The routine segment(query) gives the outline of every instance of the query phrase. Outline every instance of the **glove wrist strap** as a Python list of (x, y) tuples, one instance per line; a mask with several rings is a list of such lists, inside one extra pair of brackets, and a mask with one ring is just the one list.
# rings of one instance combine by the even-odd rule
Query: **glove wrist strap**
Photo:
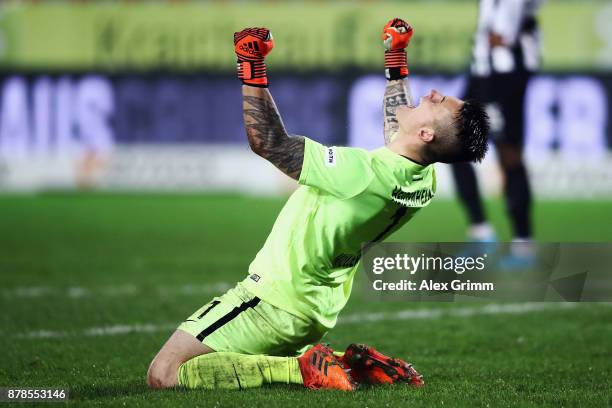
[(238, 59), (237, 66), (237, 75), (239, 79), (241, 79), (244, 84), (257, 87), (262, 87), (267, 88), (268, 86), (266, 67), (264, 60), (258, 60), (254, 61), (242, 59)]
[(407, 58), (406, 51), (403, 49), (399, 50), (385, 51), (385, 75), (388, 80), (402, 79), (408, 76), (409, 72), (407, 64)]

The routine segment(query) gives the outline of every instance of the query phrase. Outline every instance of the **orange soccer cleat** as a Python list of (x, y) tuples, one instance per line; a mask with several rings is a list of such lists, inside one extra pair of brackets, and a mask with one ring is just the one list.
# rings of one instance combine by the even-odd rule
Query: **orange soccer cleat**
[(346, 367), (350, 369), (350, 373), (352, 378), (359, 383), (374, 384), (388, 384), (405, 383), (414, 386), (423, 386), (424, 382), (421, 375), (413, 368), (411, 364), (397, 358), (392, 358), (384, 355), (373, 348), (362, 344), (352, 344), (348, 346), (344, 355), (339, 361)]
[(322, 344), (318, 344), (298, 358), (298, 362), (305, 386), (312, 389), (335, 389), (347, 391), (354, 391), (357, 385), (333, 354), (333, 350)]

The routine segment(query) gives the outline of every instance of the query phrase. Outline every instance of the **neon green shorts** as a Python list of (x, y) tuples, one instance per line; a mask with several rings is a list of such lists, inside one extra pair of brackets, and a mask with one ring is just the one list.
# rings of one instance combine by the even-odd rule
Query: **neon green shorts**
[(189, 333), (206, 345), (216, 351), (231, 352), (254, 355), (262, 354), (280, 356), (292, 356), (301, 354), (308, 346), (319, 341), (325, 333), (322, 328), (312, 322), (301, 319), (258, 298), (245, 289), (240, 282), (236, 287), (230, 290), (220, 297), (216, 297), (209, 303), (203, 306), (177, 328)]

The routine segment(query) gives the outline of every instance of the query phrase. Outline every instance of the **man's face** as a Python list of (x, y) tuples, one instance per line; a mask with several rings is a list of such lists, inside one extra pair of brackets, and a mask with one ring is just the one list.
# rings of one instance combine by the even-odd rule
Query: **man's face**
[(414, 107), (402, 106), (397, 108), (396, 114), (400, 127), (406, 132), (416, 131), (422, 127), (429, 127), (433, 128), (435, 123), (452, 123), (463, 103), (463, 101), (457, 98), (443, 95), (436, 90), (432, 90), (429, 94), (420, 99), (418, 106)]

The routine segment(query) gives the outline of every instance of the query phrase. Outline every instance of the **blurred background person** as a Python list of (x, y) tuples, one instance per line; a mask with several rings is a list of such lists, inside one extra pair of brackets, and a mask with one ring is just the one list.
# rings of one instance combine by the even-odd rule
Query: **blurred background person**
[[(531, 217), (532, 195), (528, 176), (523, 157), (523, 150), (525, 139), (525, 95), (529, 80), (539, 67), (541, 48), (537, 16), (542, 0), (480, 0), (478, 25), (474, 40), (473, 55), (466, 97), (486, 101), (488, 112), (492, 120), (491, 138), (497, 149), (497, 154), (504, 178), (504, 190), (507, 212), (512, 224), (514, 243), (530, 243), (533, 235)], [(470, 240), (487, 242), (496, 240), (495, 232), (487, 219), (473, 166), (469, 163), (456, 163), (452, 168), (458, 194), (467, 212), (470, 223), (468, 234)], [(503, 260), (507, 267), (519, 266), (534, 261), (529, 245), (514, 245), (512, 256)]]

